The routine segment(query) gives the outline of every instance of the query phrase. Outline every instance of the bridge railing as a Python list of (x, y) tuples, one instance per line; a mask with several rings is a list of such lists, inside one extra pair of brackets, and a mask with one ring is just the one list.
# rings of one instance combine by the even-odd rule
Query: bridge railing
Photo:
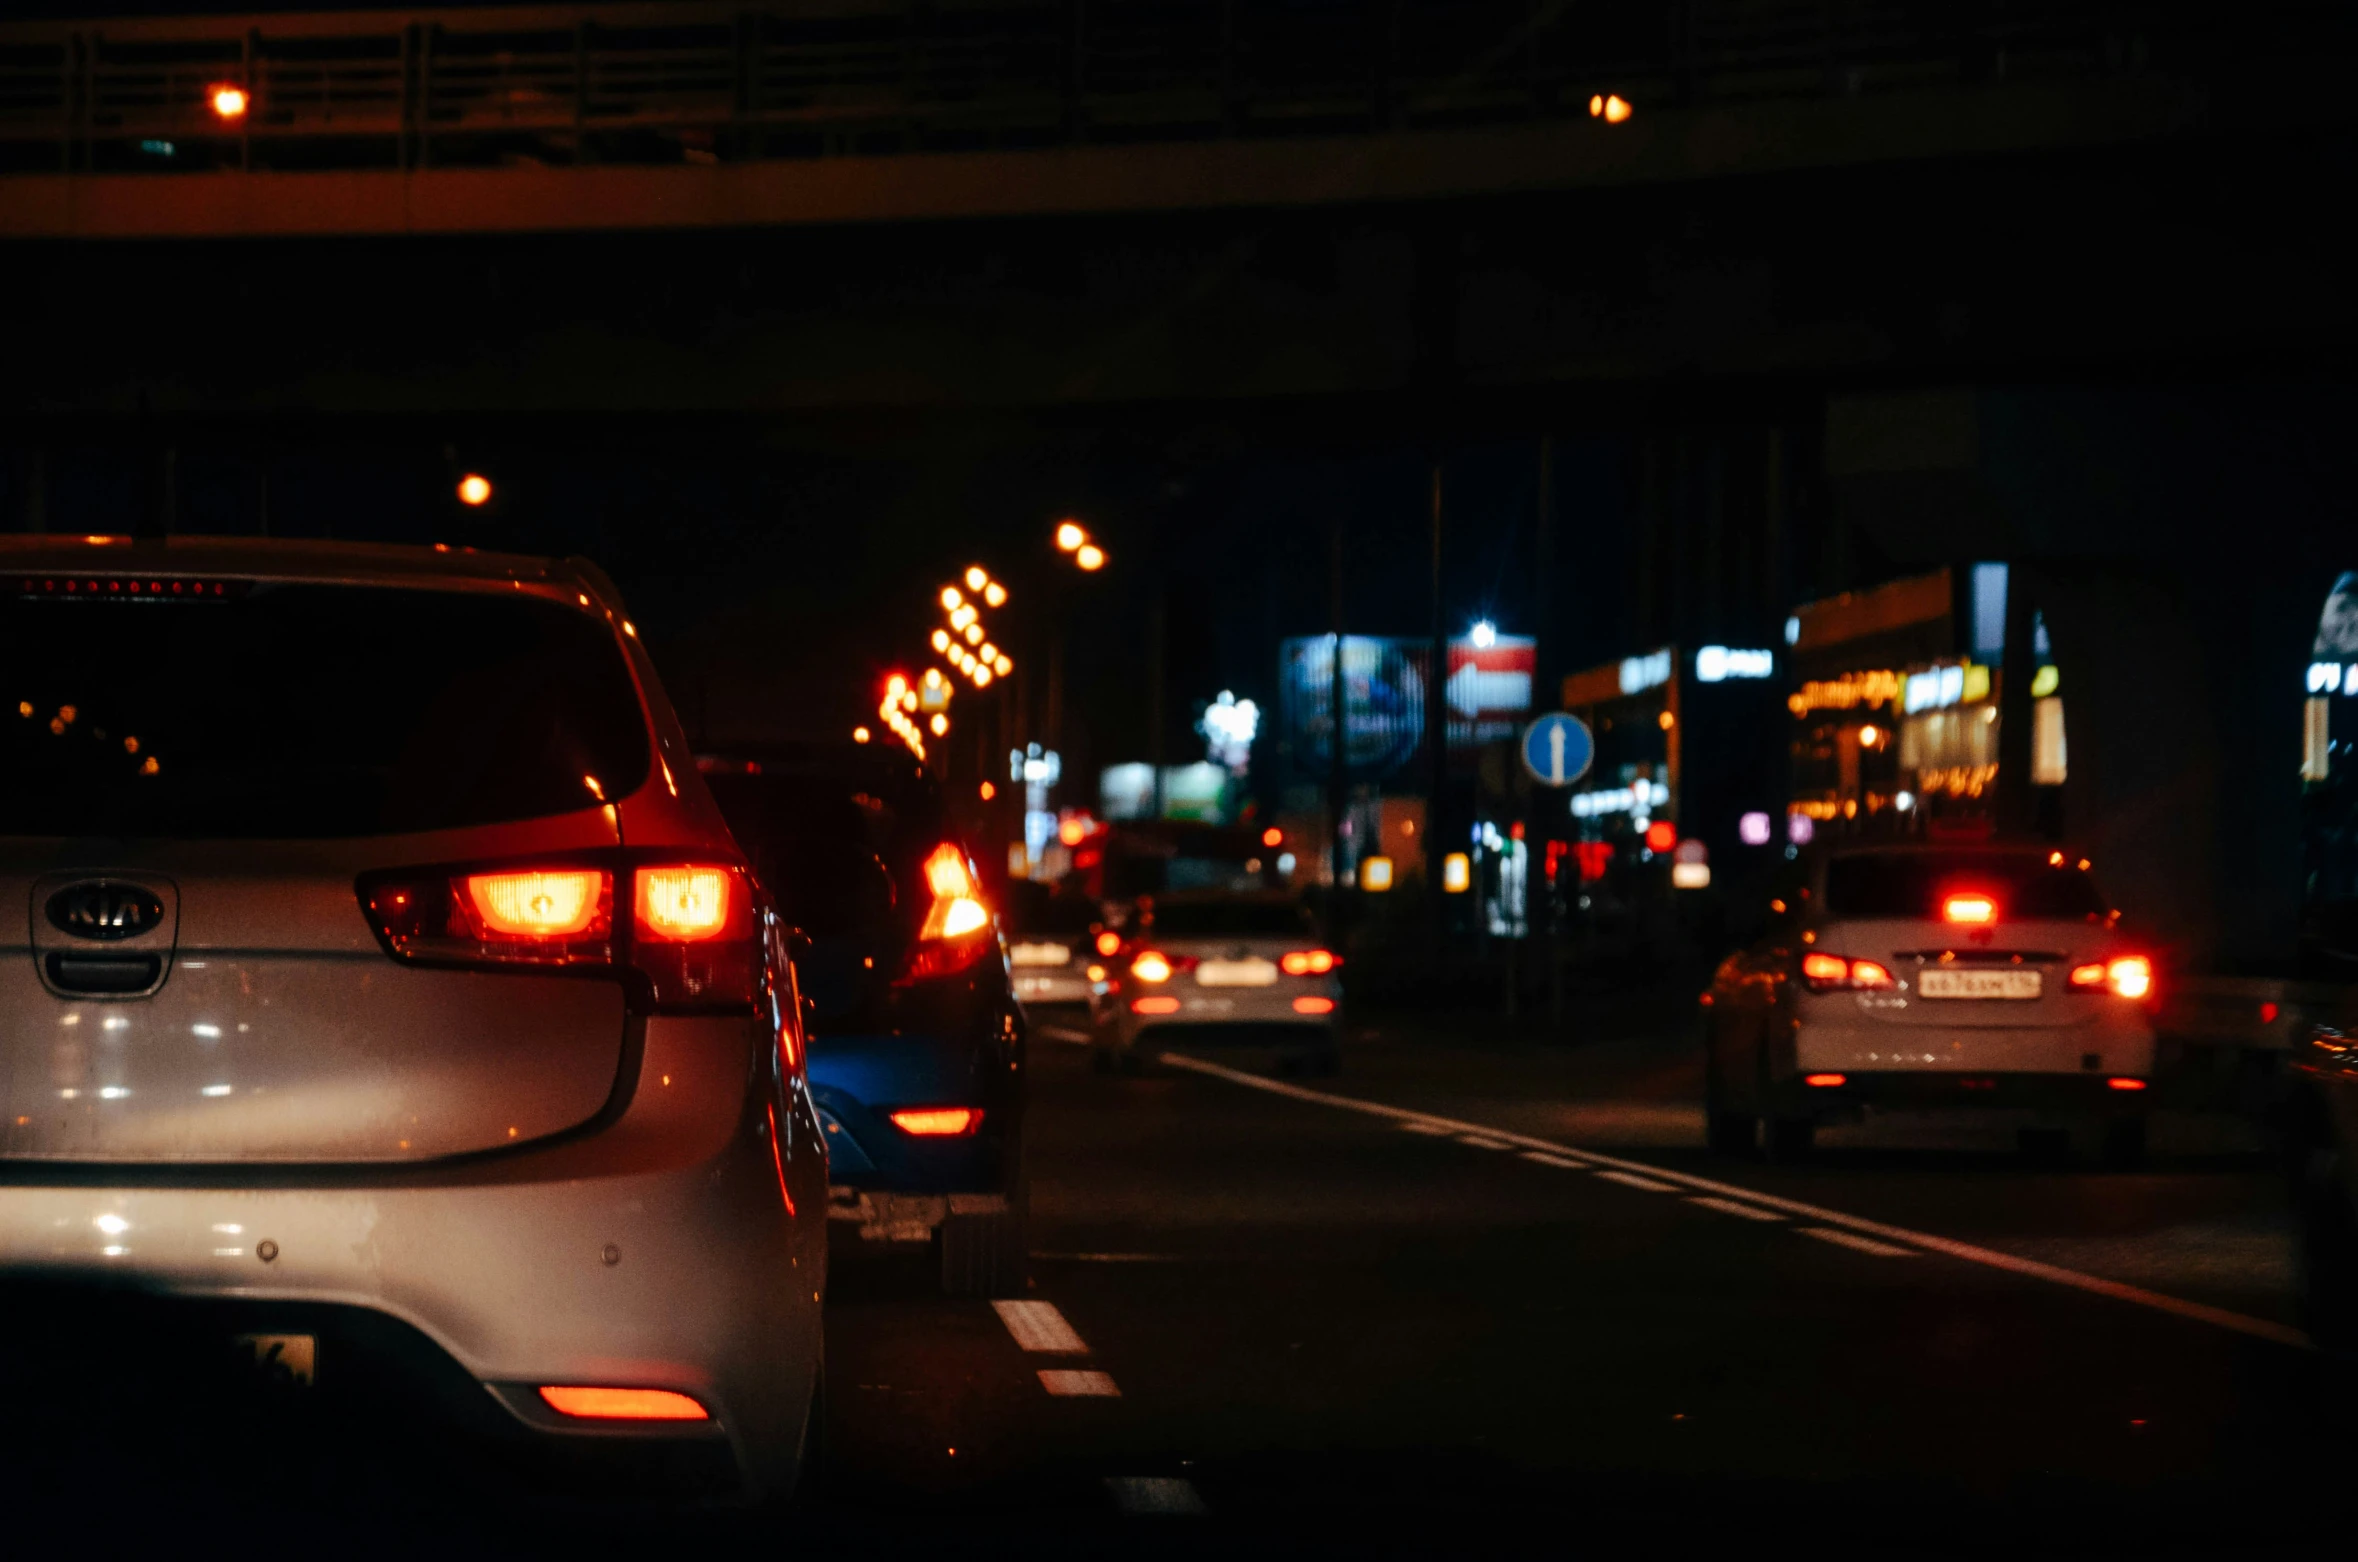
[[(2309, 0), (2255, 0), (2230, 12), (2140, 0), (1533, 0), (800, 0), (796, 4), (542, 5), (466, 10), (0, 23), (0, 172), (467, 166), (509, 163), (688, 162), (1495, 125), (1584, 116), (1594, 93), (1619, 93), (1644, 108), (2128, 72), (2174, 61), (2202, 64), (2327, 33), (2346, 41), (2358, 8)], [(241, 118), (216, 114), (212, 95), (226, 84), (248, 94)]]

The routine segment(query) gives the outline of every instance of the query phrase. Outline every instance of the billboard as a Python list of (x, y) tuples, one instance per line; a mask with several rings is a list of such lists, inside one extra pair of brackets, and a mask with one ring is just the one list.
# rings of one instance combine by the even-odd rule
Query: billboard
[[(1423, 751), (1431, 641), (1422, 638), (1346, 635), (1342, 642), (1345, 772), (1352, 781), (1377, 780), (1399, 771)], [(1443, 689), (1448, 746), (1457, 749), (1511, 737), (1531, 708), (1536, 646), (1528, 637), (1491, 636), (1483, 646), (1466, 637), (1447, 643), (1448, 677)], [(1332, 634), (1288, 639), (1280, 647), (1279, 725), (1298, 773), (1316, 778), (1327, 776), (1333, 750), (1332, 681), (1335, 640)]]

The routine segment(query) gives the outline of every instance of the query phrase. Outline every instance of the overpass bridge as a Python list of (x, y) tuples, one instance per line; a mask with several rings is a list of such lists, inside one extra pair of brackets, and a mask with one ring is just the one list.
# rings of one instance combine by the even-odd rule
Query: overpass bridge
[(2358, 31), (2346, 5), (2268, 0), (2228, 10), (2140, 0), (1998, 0), (1967, 6), (1888, 0), (819, 0), (754, 5), (588, 4), (20, 21), (0, 24), (0, 236), (142, 237), (689, 227), (1403, 201), (2249, 132), (2345, 115), (2333, 64)]

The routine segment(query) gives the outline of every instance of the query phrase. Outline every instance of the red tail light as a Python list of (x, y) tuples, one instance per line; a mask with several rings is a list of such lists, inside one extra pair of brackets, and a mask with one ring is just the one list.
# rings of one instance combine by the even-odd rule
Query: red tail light
[(2129, 1077), (2112, 1077), (2107, 1080), (2108, 1087), (2112, 1090), (2122, 1092), (2133, 1092), (2142, 1091), (2147, 1088), (2147, 1081), (2141, 1078)]
[(991, 919), (961, 848), (945, 841), (924, 860), (923, 873), (932, 900), (903, 969), (894, 984), (900, 986), (965, 970), (980, 961), (992, 949)]
[(1094, 947), (1099, 955), (1110, 958), (1118, 953), (1122, 944), (1121, 935), (1111, 930), (1105, 930), (1097, 934)]
[[(430, 868), (371, 875), (358, 885), (362, 905), (386, 952), (405, 963), (432, 966), (564, 971), (587, 975), (610, 974), (631, 987), (637, 1006), (655, 1012), (740, 1012), (753, 1006), (761, 989), (762, 963), (750, 884), (740, 868), (730, 864), (630, 860), (616, 853), (603, 861), (527, 864), (478, 870)], [(628, 875), (633, 913), (626, 926), (616, 925), (616, 874)]]
[(1142, 983), (1155, 984), (1169, 980), (1175, 968), (1169, 958), (1157, 951), (1149, 949), (1140, 953), (1131, 964), (1130, 974)]
[(538, 1392), (545, 1403), (562, 1415), (582, 1419), (630, 1421), (708, 1421), (708, 1412), (692, 1397), (665, 1389), (570, 1386), (542, 1386)]
[(1133, 1000), (1131, 1006), (1132, 1012), (1144, 1015), (1157, 1015), (1177, 1013), (1181, 1006), (1181, 1000), (1171, 996), (1145, 996)]
[(1838, 1088), (1846, 1084), (1846, 1075), (1838, 1072), (1825, 1072), (1806, 1075), (1803, 1082), (1806, 1086), (1814, 1088)]
[(1304, 996), (1292, 999), (1292, 1007), (1296, 1012), (1304, 1014), (1327, 1014), (1333, 1012), (1335, 1004), (1333, 999), (1321, 996)]
[(1814, 991), (1827, 991), (1841, 989), (1874, 990), (1891, 988), (1895, 980), (1887, 967), (1873, 960), (1852, 960), (1828, 953), (1812, 952), (1802, 958), (1802, 974), (1804, 981)]
[(971, 1134), (979, 1128), (983, 1113), (979, 1108), (952, 1107), (910, 1109), (889, 1113), (891, 1121), (905, 1132), (919, 1137), (956, 1137)]
[(2152, 962), (2144, 956), (2119, 956), (2107, 962), (2092, 962), (2075, 966), (2068, 975), (2069, 987), (2079, 991), (2108, 991), (2123, 998), (2142, 999), (2151, 995), (2154, 983)]
[(1288, 952), (1281, 957), (1280, 965), (1285, 974), (1295, 976), (1327, 974), (1342, 964), (1339, 957), (1325, 949)]

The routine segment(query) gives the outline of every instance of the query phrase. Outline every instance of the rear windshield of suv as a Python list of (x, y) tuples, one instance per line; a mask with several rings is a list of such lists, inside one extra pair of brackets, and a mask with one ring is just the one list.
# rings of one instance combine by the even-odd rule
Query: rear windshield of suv
[(815, 939), (854, 938), (889, 944), (913, 938), (932, 902), (922, 874), (925, 857), (951, 837), (936, 796), (923, 787), (891, 786), (822, 775), (744, 774), (717, 768), (705, 778), (732, 831), (787, 921)]
[(1190, 902), (1159, 905), (1152, 909), (1152, 932), (1163, 938), (1287, 937), (1307, 936), (1310, 927), (1302, 909), (1292, 904), (1256, 901)]
[(1938, 919), (1944, 897), (1966, 890), (1987, 893), (1996, 900), (2000, 919), (2079, 919), (2105, 915), (2109, 906), (2090, 874), (2067, 859), (2061, 866), (2032, 853), (1958, 851), (1846, 855), (1832, 859), (1827, 866), (1827, 912), (1835, 918)]
[(609, 627), (567, 605), (488, 592), (234, 582), (204, 599), (13, 597), (0, 604), (0, 835), (210, 838), (341, 838), (489, 824), (577, 811), (636, 790), (650, 769), (647, 727), (635, 685)]

